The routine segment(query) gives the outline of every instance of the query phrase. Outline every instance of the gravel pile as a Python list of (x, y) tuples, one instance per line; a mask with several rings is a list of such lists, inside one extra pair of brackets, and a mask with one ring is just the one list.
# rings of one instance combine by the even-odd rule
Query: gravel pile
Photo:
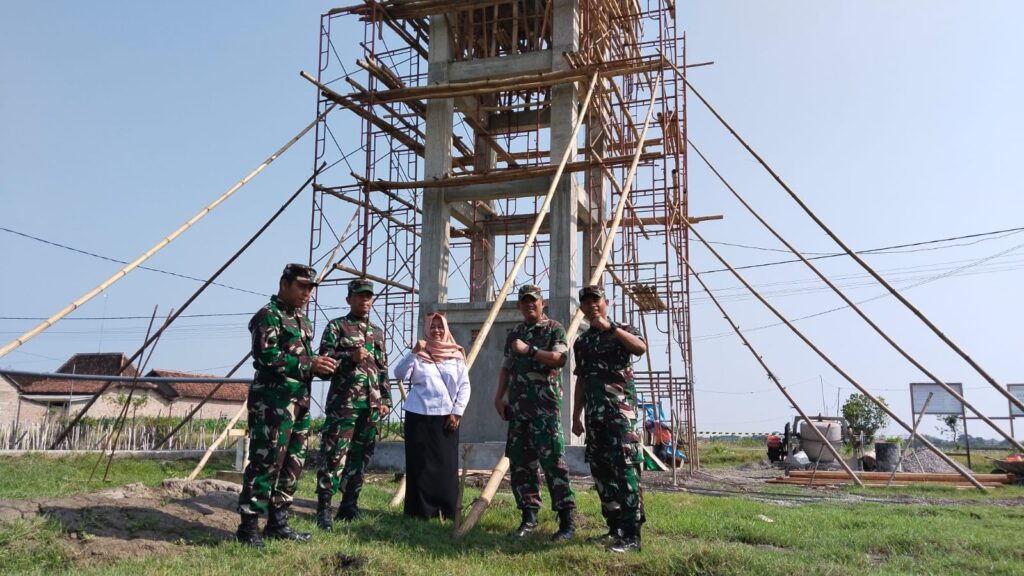
[(957, 471), (951, 466), (942, 460), (932, 452), (924, 448), (911, 452), (905, 453), (902, 463), (902, 471), (906, 472), (929, 473), (956, 473)]

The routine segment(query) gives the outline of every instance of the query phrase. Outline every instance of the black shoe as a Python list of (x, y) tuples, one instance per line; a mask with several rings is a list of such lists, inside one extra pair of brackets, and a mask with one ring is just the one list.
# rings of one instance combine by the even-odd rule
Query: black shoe
[(575, 525), (573, 515), (573, 509), (562, 509), (558, 511), (559, 519), (559, 530), (554, 534), (552, 536), (551, 540), (557, 542), (568, 541), (575, 535)]
[(333, 528), (331, 499), (332, 494), (329, 492), (318, 494), (318, 500), (317, 511), (315, 521), (318, 528), (326, 532), (331, 532)]
[(612, 544), (622, 536), (621, 531), (618, 527), (616, 522), (609, 521), (609, 531), (598, 536), (594, 536), (586, 539), (586, 543), (608, 545)]
[(520, 525), (513, 534), (513, 537), (518, 538), (523, 538), (536, 529), (537, 525), (537, 509), (522, 509), (522, 520)]
[(638, 552), (641, 551), (641, 544), (640, 529), (638, 525), (632, 525), (623, 527), (622, 536), (613, 544), (609, 546), (609, 550), (618, 553)]
[(260, 535), (259, 528), (259, 514), (243, 514), (241, 516), (241, 522), (236, 532), (236, 540), (247, 547), (260, 549), (264, 548), (264, 542)]
[(285, 540), (304, 542), (309, 542), (312, 534), (308, 533), (297, 532), (288, 526), (288, 511), (286, 506), (270, 508), (268, 522), (263, 532), (263, 536), (268, 539)]
[(347, 522), (350, 522), (359, 518), (362, 516), (362, 512), (358, 507), (357, 503), (359, 494), (351, 492), (344, 492), (335, 519)]

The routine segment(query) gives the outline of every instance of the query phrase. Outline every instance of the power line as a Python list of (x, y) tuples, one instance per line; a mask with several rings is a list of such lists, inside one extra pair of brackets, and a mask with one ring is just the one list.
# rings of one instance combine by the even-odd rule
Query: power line
[[(0, 226), (0, 231), (6, 232), (52, 246), (73, 252), (108, 261), (126, 265), (128, 262), (76, 248), (55, 242)], [(172, 276), (204, 283), (204, 279), (164, 270), (140, 265), (139, 269), (150, 271)], [(241, 292), (266, 297), (270, 296), (267, 294), (253, 291), (220, 283), (212, 282), (213, 285)]]
[[(946, 238), (923, 241), (864, 250), (854, 252), (858, 254), (901, 254), (966, 246), (972, 245), (982, 241), (993, 240), (999, 238), (984, 238), (991, 236), (1002, 235), (1000, 238), (1024, 231), (1024, 227), (1013, 228)], [(983, 240), (957, 245), (937, 247), (920, 250), (903, 250), (898, 252), (894, 251), (906, 248), (911, 248), (974, 238), (983, 238)], [(799, 258), (733, 267), (737, 270), (752, 269), (800, 262)], [(783, 251), (783, 250), (763, 247), (729, 243), (717, 241), (710, 243), (766, 251)], [(810, 260), (833, 258), (845, 255), (845, 253), (814, 253), (808, 252), (804, 254), (817, 254), (806, 259)], [(700, 272), (700, 274), (710, 274), (728, 271), (727, 267)]]

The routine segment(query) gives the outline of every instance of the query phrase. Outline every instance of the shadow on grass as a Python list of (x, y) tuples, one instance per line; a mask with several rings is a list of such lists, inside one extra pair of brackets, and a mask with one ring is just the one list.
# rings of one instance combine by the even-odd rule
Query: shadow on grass
[(215, 545), (221, 542), (234, 539), (233, 533), (225, 529), (195, 521), (184, 519), (152, 507), (100, 505), (84, 507), (65, 507), (61, 506), (41, 507), (40, 511), (43, 516), (58, 523), (64, 533), (75, 536), (80, 540), (98, 537), (124, 541), (129, 547), (132, 540), (147, 540), (159, 542), (178, 543), (184, 541), (194, 545)]

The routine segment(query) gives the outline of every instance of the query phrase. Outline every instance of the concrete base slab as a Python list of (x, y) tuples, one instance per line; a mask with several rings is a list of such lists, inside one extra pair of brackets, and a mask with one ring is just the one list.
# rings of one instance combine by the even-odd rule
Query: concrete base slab
[[(468, 457), (468, 468), (476, 470), (493, 469), (504, 454), (505, 442), (477, 442), (475, 443), (460, 443), (459, 468), (463, 467), (463, 454), (467, 446), (471, 447)], [(370, 469), (376, 471), (404, 471), (405, 463), (404, 442), (378, 442), (370, 463)], [(564, 458), (572, 474), (577, 475), (590, 475), (589, 465), (584, 461), (584, 446), (567, 446)]]

